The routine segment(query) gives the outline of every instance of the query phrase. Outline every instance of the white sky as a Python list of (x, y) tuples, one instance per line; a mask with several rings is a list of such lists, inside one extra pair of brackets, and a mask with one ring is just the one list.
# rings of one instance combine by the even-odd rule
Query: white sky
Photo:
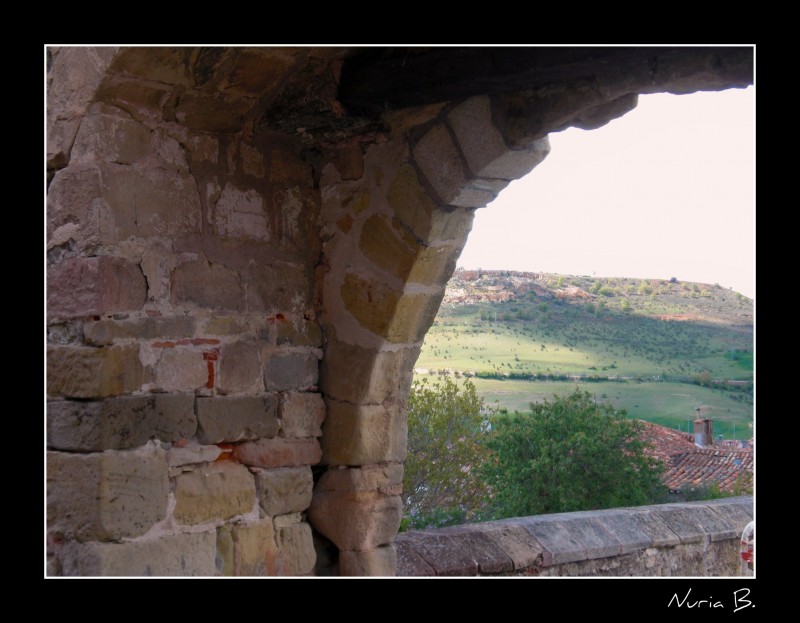
[(755, 288), (755, 105), (754, 88), (680, 95), (640, 95), (637, 109), (597, 130), (585, 131), (574, 128), (550, 135), (551, 154), (526, 177), (509, 185), (492, 204), (477, 212), (472, 232), (457, 265), (472, 268), (535, 271), (608, 277), (667, 278), (723, 285), (753, 298)]

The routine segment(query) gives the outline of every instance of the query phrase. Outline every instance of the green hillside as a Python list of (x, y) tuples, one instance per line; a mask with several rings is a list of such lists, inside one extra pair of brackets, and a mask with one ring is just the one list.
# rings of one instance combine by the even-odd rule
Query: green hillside
[(576, 383), (628, 410), (630, 415), (685, 429), (688, 420), (700, 412), (715, 419), (715, 432), (732, 438), (735, 421), (737, 438), (750, 438), (753, 398), (753, 300), (716, 285), (657, 280), (607, 279), (505, 271), (458, 271), (450, 280), (444, 302), (426, 339), (416, 367), (418, 374), (448, 373), (480, 379), (478, 389), (487, 402), (509, 410), (525, 408), (530, 401), (571, 391)]

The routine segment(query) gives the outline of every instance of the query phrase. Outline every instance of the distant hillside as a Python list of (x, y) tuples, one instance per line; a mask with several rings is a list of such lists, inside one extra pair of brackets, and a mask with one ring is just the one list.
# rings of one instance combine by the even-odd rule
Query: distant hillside
[[(541, 386), (513, 384), (514, 400), (508, 399), (509, 381), (568, 382), (594, 383), (593, 387), (612, 397), (627, 395), (634, 403), (623, 406), (638, 417), (659, 421), (659, 403), (667, 410), (671, 405), (682, 404), (679, 413), (670, 413), (670, 419), (691, 417), (696, 409), (726, 413), (734, 403), (738, 411), (731, 418), (745, 422), (752, 420), (753, 342), (753, 300), (717, 285), (665, 280), (581, 277), (540, 273), (458, 270), (449, 282), (443, 304), (426, 339), (417, 366), (418, 373), (451, 373), (481, 379), (483, 395), (509, 407), (526, 403), (525, 390), (540, 397)], [(611, 383), (642, 383), (675, 394), (675, 399), (654, 400), (651, 392), (639, 400), (622, 389), (612, 391)], [(683, 390), (657, 385), (666, 381), (681, 384)], [(636, 411), (641, 402), (651, 405), (648, 412)], [(713, 394), (725, 399), (719, 403), (709, 398)], [(507, 381), (502, 386), (493, 381)]]

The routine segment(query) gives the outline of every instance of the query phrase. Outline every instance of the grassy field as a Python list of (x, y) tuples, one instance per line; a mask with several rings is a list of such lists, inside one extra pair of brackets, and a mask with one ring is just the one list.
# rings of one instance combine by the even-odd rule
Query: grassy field
[(541, 402), (556, 395), (570, 394), (577, 387), (592, 394), (600, 402), (609, 402), (617, 408), (625, 409), (630, 417), (651, 421), (668, 427), (691, 432), (691, 422), (696, 416), (696, 409), (700, 408), (701, 415), (714, 419), (714, 432), (728, 439), (734, 438), (734, 426), (737, 439), (749, 439), (752, 435), (752, 407), (749, 403), (736, 399), (740, 394), (693, 385), (679, 383), (617, 382), (592, 382), (588, 383), (558, 382), (503, 381), (473, 378), (473, 381), (479, 394), (490, 407), (524, 411), (528, 409), (530, 402)]
[[(753, 400), (753, 307), (750, 299), (715, 285), (628, 279), (604, 279), (491, 272), (476, 275), (456, 274), (448, 287), (448, 294), (426, 339), (416, 366), (419, 373), (442, 370), (505, 376), (511, 374), (557, 375), (622, 378), (626, 382), (584, 382), (580, 386), (638, 418), (685, 430), (699, 406), (704, 417), (713, 417), (715, 433), (732, 439), (735, 422), (737, 439), (752, 436)], [(486, 403), (511, 410), (526, 410), (530, 402), (572, 391), (577, 383), (473, 378)], [(727, 385), (728, 380), (751, 383), (744, 387)]]

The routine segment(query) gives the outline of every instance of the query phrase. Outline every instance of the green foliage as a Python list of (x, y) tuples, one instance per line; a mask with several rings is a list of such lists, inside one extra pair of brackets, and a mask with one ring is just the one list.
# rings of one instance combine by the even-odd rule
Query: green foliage
[(713, 482), (711, 483), (681, 490), (682, 496), (685, 501), (694, 501), (718, 499), (731, 496), (732, 495), (721, 490), (717, 482)]
[(469, 521), (479, 509), (488, 492), (478, 474), (478, 465), (482, 462), (485, 451), (482, 441), (486, 423), (483, 401), (478, 397), (473, 383), (466, 379), (461, 387), (447, 376), (441, 376), (431, 384), (426, 377), (413, 382), (408, 403), (408, 456), (405, 463), (403, 486), (403, 499), (407, 525), (414, 527), (436, 527)]
[(610, 404), (596, 404), (591, 395), (576, 389), (572, 394), (539, 404), (531, 404), (531, 412), (491, 418), (492, 432), (486, 444), (492, 454), (480, 470), (494, 492), (492, 502), (492, 516), (496, 518), (647, 504), (662, 500), (666, 492), (660, 478), (663, 465), (644, 453), (644, 444), (639, 435), (642, 424), (635, 420), (627, 420), (624, 411), (615, 411)]

